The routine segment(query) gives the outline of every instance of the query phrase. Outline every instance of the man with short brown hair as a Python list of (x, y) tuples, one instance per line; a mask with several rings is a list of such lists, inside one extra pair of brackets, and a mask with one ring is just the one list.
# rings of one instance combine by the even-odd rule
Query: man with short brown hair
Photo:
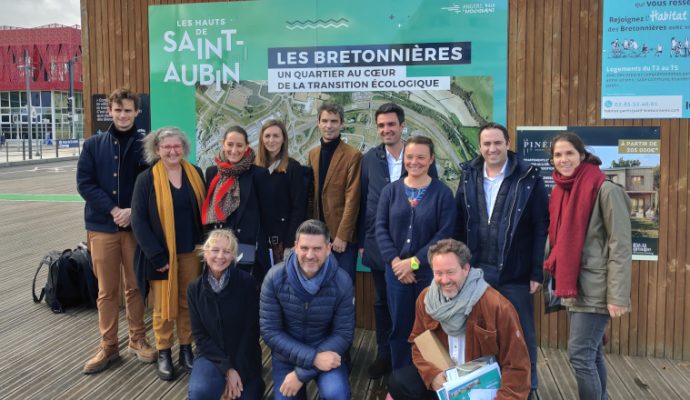
[(412, 356), (414, 364), (394, 371), (389, 380), (389, 390), (395, 400), (418, 399), (436, 399), (435, 391), (443, 386), (446, 381), (445, 371), (423, 358), (414, 338), (428, 330), (432, 331), (443, 345), (456, 366), (490, 354), (495, 357), (501, 369), (501, 381), (496, 400), (526, 399), (530, 392), (530, 360), (517, 313), (510, 302), (484, 281), (482, 269), (470, 268), (471, 253), (464, 243), (451, 239), (444, 239), (429, 248), (428, 257), (435, 277), (429, 287), (423, 290), (416, 301), (416, 317), (409, 340), (412, 346)]
[(136, 176), (147, 167), (143, 157), (141, 141), (146, 131), (135, 126), (135, 119), (139, 111), (139, 96), (127, 89), (122, 88), (114, 91), (108, 98), (108, 112), (114, 121), (106, 133), (93, 136), (86, 140), (77, 165), (77, 189), (85, 201), (85, 222), (95, 274), (98, 280), (99, 292), (97, 302), (101, 339), (100, 348), (96, 355), (86, 362), (82, 372), (88, 374), (97, 373), (107, 368), (111, 362), (119, 357), (118, 336), (120, 277), (123, 277), (126, 312), (129, 328), (129, 349), (141, 362), (150, 363), (156, 361), (156, 353), (147, 342), (144, 321), (144, 302), (136, 283), (133, 262), (136, 243), (130, 226), (131, 202)]

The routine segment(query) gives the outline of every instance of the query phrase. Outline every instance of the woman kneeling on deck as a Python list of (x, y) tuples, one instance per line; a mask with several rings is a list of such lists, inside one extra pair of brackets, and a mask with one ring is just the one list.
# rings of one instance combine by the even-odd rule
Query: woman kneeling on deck
[(261, 374), (261, 351), (259, 343), (259, 303), (254, 278), (248, 273), (233, 266), (237, 256), (237, 240), (231, 231), (219, 229), (211, 232), (203, 247), (203, 255), (205, 266), (201, 276), (189, 285), (187, 295), (193, 335), (197, 346), (197, 354), (189, 383), (189, 399), (201, 399), (261, 399), (265, 387)]

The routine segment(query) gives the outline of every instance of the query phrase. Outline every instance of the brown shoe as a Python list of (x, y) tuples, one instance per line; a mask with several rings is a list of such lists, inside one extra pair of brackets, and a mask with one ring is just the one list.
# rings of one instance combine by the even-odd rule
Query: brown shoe
[(145, 337), (135, 340), (130, 339), (128, 347), (129, 352), (136, 355), (138, 360), (145, 363), (154, 363), (157, 359), (157, 352), (150, 346)]
[(107, 346), (101, 345), (97, 354), (89, 360), (88, 360), (84, 366), (83, 371), (84, 374), (92, 374), (97, 373), (104, 370), (108, 368), (109, 364), (113, 361), (119, 358), (119, 350), (117, 345), (113, 346)]

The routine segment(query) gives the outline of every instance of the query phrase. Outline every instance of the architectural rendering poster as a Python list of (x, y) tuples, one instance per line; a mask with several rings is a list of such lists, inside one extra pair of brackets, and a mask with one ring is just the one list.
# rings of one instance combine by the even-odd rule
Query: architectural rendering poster
[(638, 0), (632, 1), (604, 0), (602, 59), (602, 86), (601, 115), (602, 119), (660, 118), (690, 118), (690, 0)]
[(624, 187), (632, 202), (631, 220), (634, 260), (657, 260), (658, 252), (660, 165), (660, 131), (658, 127), (517, 127), (517, 152), (525, 161), (540, 167), (548, 192), (554, 185), (552, 175), (553, 167), (549, 164), (550, 148), (550, 139), (565, 130), (577, 133), (584, 141), (589, 151), (599, 157), (602, 161), (601, 169), (608, 178)]
[(261, 124), (268, 119), (279, 119), (285, 122), (290, 134), (290, 155), (303, 163), (310, 148), (318, 144), (317, 109), (325, 101), (338, 102), (346, 111), (343, 139), (364, 151), (378, 143), (373, 112), (384, 102), (394, 101), (406, 109), (406, 135), (426, 134), (437, 142), (437, 164), (444, 180), (451, 186), (457, 185), (458, 164), (477, 155), (477, 129), (485, 121), (506, 121), (507, 38), (507, 0), (489, 2), (424, 0), (394, 1), (257, 0), (239, 2), (150, 6), (149, 11), (149, 30), (150, 80), (153, 128), (168, 125), (178, 126), (195, 138), (195, 156), (201, 167), (209, 166), (219, 149), (220, 135), (231, 125), (246, 127), (252, 145), (256, 145)]

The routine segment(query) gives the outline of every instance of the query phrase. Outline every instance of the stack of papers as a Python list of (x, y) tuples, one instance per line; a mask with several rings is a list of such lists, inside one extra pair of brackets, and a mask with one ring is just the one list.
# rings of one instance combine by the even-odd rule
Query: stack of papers
[(440, 400), (491, 400), (495, 399), (497, 390), (500, 388), (501, 380), (500, 369), (494, 357), (484, 357), (455, 367), (450, 368), (445, 371), (447, 381), (442, 388), (437, 390), (437, 395)]

